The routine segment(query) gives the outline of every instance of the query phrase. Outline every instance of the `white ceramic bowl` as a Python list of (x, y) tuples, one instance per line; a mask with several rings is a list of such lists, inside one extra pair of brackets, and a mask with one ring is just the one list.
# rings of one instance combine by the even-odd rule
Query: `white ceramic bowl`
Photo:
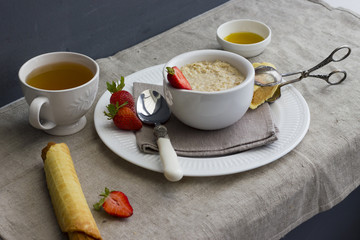
[[(233, 52), (241, 55), (242, 56), (247, 58), (256, 56), (262, 53), (271, 41), (271, 29), (265, 24), (261, 22), (253, 20), (247, 19), (241, 19), (229, 21), (219, 26), (217, 30), (217, 39), (219, 43), (223, 48), (225, 50)], [(236, 33), (237, 32), (250, 32), (255, 33), (263, 37), (265, 39), (261, 42), (250, 44), (240, 44), (234, 43), (224, 40), (225, 37), (232, 33)]]
[[(241, 118), (246, 112), (252, 100), (254, 84), (254, 69), (251, 63), (243, 57), (237, 54), (221, 50), (199, 50), (184, 53), (175, 57), (165, 64), (163, 71), (163, 81), (164, 95), (169, 106), (173, 114), (181, 121), (187, 125), (198, 129), (207, 130), (214, 130), (224, 128), (233, 124)], [(173, 88), (169, 83), (167, 79), (167, 74), (166, 67), (171, 67), (176, 66), (180, 68), (185, 65), (199, 61), (214, 61), (219, 60), (227, 62), (236, 68), (245, 76), (245, 80), (239, 85), (233, 88), (216, 92), (204, 92), (192, 90), (186, 90)]]

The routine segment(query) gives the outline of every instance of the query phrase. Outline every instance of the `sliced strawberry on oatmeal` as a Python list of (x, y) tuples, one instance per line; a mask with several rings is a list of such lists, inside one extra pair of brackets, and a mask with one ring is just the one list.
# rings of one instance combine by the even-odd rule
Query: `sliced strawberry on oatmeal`
[(168, 80), (171, 85), (175, 88), (191, 90), (192, 88), (188, 81), (181, 71), (178, 67), (174, 66), (175, 67), (166, 67), (167, 73), (168, 71), (167, 78)]

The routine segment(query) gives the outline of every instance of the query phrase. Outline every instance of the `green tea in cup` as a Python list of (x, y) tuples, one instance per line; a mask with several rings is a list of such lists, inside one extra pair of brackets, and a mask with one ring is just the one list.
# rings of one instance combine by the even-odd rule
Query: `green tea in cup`
[(94, 73), (90, 69), (85, 66), (78, 63), (70, 62), (58, 62), (56, 63), (48, 64), (35, 69), (29, 74), (26, 80), (26, 83), (33, 87), (42, 89), (47, 90), (63, 90), (77, 87), (89, 81), (94, 77)]
[(96, 61), (89, 57), (80, 53), (68, 52), (50, 52), (34, 57), (23, 64), (19, 71), (19, 78), (26, 102), (29, 104), (29, 121), (32, 126), (53, 135), (69, 135), (77, 132), (85, 127), (87, 121), (85, 115), (93, 104), (95, 100), (98, 88), (99, 76), (100, 69)]

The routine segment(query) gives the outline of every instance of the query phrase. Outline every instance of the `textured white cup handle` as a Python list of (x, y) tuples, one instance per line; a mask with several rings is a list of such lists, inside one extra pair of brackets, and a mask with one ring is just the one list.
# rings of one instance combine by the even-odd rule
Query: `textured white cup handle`
[(183, 176), (183, 173), (181, 167), (180, 167), (177, 155), (169, 139), (161, 137), (162, 138), (158, 138), (157, 143), (159, 150), (160, 158), (162, 162), (163, 166), (164, 175), (168, 180), (173, 182), (181, 180)]
[(48, 121), (44, 124), (43, 125), (40, 121), (40, 111), (42, 107), (44, 104), (48, 104), (49, 102), (48, 98), (41, 96), (36, 98), (31, 102), (29, 112), (29, 121), (32, 126), (39, 129), (48, 130), (53, 128), (57, 125), (55, 123)]

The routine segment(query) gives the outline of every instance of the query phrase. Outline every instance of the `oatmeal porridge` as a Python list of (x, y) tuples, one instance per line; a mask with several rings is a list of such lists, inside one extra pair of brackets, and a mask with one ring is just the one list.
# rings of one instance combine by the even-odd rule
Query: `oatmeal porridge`
[(206, 61), (202, 61), (189, 64), (181, 67), (181, 71), (187, 79), (191, 86), (193, 90), (203, 91), (208, 92), (220, 91), (232, 88), (238, 85), (244, 81), (245, 77), (235, 68), (228, 63), (218, 60), (213, 62)]

